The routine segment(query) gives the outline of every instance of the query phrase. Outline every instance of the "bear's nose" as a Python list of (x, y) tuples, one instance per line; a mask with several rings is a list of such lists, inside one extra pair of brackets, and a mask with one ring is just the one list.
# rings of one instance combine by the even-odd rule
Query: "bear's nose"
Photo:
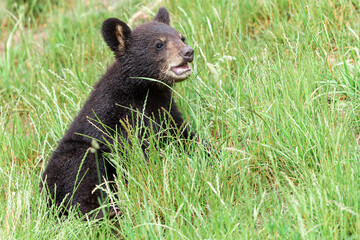
[(187, 61), (189, 62), (193, 61), (194, 51), (192, 47), (188, 46), (187, 46), (183, 48), (181, 52), (182, 57)]

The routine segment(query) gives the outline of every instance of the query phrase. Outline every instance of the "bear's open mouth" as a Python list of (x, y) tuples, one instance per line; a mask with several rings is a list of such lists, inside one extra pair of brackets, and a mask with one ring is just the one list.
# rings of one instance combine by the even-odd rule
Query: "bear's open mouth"
[(172, 67), (171, 69), (175, 74), (179, 76), (184, 74), (185, 73), (187, 74), (185, 75), (190, 75), (190, 74), (192, 70), (190, 66), (189, 67), (188, 63), (184, 63), (182, 64), (178, 65), (180, 66)]

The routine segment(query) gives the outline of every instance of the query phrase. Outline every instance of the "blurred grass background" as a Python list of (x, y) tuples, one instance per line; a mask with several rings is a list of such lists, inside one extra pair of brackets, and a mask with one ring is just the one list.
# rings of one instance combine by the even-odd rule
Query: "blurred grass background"
[[(0, 4), (0, 157), (0, 237), (4, 239), (228, 239), (268, 238), (291, 239), (359, 239), (359, 207), (360, 201), (359, 132), (360, 128), (359, 1), (341, 0), (294, 1), (290, 0), (224, 1), (176, 0), (136, 1), (75, 1), (71, 0), (59, 1), (44, 0), (10, 1), (2, 0)], [(191, 153), (184, 153), (171, 144), (164, 149), (164, 158), (160, 159), (156, 151), (152, 151), (150, 164), (144, 164), (140, 154), (134, 151), (127, 161), (127, 185), (119, 176), (117, 197), (123, 216), (112, 220), (82, 222), (72, 214), (66, 219), (59, 219), (45, 205), (45, 197), (37, 191), (41, 173), (57, 143), (91, 91), (92, 86), (100, 77), (113, 60), (112, 54), (101, 38), (100, 30), (102, 22), (109, 17), (117, 17), (133, 27), (152, 18), (160, 6), (165, 6), (171, 13), (171, 25), (184, 34), (189, 44), (195, 48), (194, 73), (190, 78), (176, 86), (176, 98), (184, 116), (188, 118), (192, 129), (221, 148), (221, 162), (210, 166), (205, 163), (204, 153), (200, 148)], [(121, 163), (119, 157), (115, 152), (111, 157), (114, 162)]]

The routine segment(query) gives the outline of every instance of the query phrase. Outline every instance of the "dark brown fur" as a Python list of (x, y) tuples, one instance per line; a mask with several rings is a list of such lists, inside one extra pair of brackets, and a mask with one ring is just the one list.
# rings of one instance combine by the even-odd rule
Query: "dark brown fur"
[[(101, 194), (100, 190), (93, 191), (95, 187), (105, 180), (112, 181), (116, 175), (116, 169), (107, 161), (103, 158), (102, 153), (109, 152), (108, 147), (101, 142), (105, 139), (111, 143), (113, 139), (103, 134), (103, 125), (89, 119), (99, 119), (104, 125), (116, 130), (126, 139), (127, 133), (119, 122), (122, 119), (131, 119), (132, 111), (127, 108), (137, 109), (155, 121), (160, 131), (165, 122), (172, 123), (174, 130), (182, 132), (182, 137), (186, 139), (194, 138), (194, 134), (183, 127), (183, 119), (176, 105), (172, 100), (172, 94), (169, 88), (160, 83), (143, 79), (141, 77), (157, 79), (166, 84), (172, 86), (175, 82), (183, 80), (187, 77), (188, 73), (179, 77), (171, 71), (171, 67), (191, 62), (193, 58), (193, 49), (186, 45), (182, 36), (174, 29), (169, 26), (169, 14), (165, 8), (161, 8), (153, 21), (142, 25), (132, 30), (123, 22), (115, 18), (111, 18), (105, 21), (102, 27), (102, 33), (105, 41), (115, 55), (115, 61), (95, 86), (90, 96), (62, 139), (50, 159), (42, 178), (41, 190), (45, 187), (56, 205), (65, 204), (65, 212), (71, 207), (78, 206), (81, 212), (85, 214), (99, 207), (101, 203)], [(95, 153), (90, 151), (92, 139), (98, 139), (100, 145), (97, 154), (99, 166), (97, 166)], [(145, 118), (145, 126), (151, 127), (150, 119)], [(94, 216), (98, 218), (103, 217), (103, 211)], [(161, 50), (159, 42), (165, 44)], [(130, 124), (136, 127), (136, 123), (129, 121)], [(100, 172), (101, 182), (99, 182), (98, 172)], [(171, 117), (164, 113), (169, 112)], [(144, 152), (147, 146), (143, 145)], [(169, 134), (175, 134), (173, 130)], [(147, 97), (146, 107), (144, 108)]]

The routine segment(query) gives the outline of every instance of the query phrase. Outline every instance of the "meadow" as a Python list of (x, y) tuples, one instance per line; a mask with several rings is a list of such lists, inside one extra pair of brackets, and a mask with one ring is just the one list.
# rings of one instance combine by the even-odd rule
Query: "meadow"
[[(0, 239), (360, 239), (360, 166), (359, 162), (360, 114), (360, 1), (342, 0), (297, 1), (293, 0), (208, 0), (152, 0), (99, 1), (95, 0), (46, 0), (14, 1), (2, 0), (0, 7), (0, 186)], [(202, 145), (186, 152), (173, 144), (164, 147), (161, 158), (155, 149), (151, 149), (149, 162), (145, 163), (138, 147), (132, 150), (116, 182), (119, 190), (115, 194), (123, 215), (114, 219), (82, 221), (72, 211), (67, 218), (59, 218), (55, 210), (46, 207), (46, 197), (38, 191), (41, 174), (58, 142), (86, 99), (93, 86), (113, 60), (113, 55), (102, 39), (100, 31), (102, 22), (109, 17), (116, 17), (134, 26), (145, 19), (152, 19), (160, 6), (165, 6), (171, 13), (171, 25), (184, 34), (188, 42), (195, 50), (192, 75), (185, 81), (176, 85), (174, 97), (189, 125), (203, 139), (209, 140), (220, 152), (210, 166)], [(126, 161), (114, 150), (111, 159), (120, 166)]]

